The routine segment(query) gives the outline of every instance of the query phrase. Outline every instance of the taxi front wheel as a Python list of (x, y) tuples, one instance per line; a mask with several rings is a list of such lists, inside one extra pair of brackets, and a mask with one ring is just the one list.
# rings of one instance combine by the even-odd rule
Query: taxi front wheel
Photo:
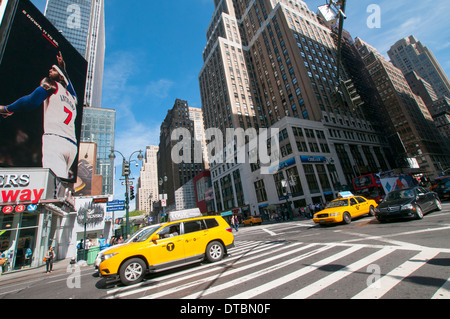
[(224, 247), (221, 243), (217, 241), (213, 241), (207, 245), (206, 252), (206, 259), (210, 262), (215, 262), (220, 260), (223, 258), (225, 251), (224, 252)]
[(344, 212), (343, 215), (343, 223), (346, 224), (350, 224), (352, 220), (351, 217), (351, 216), (348, 212)]
[(120, 278), (121, 282), (125, 285), (129, 285), (131, 284), (140, 282), (143, 278), (145, 274), (146, 270), (146, 264), (142, 259), (138, 258), (134, 258), (127, 261), (121, 266), (120, 271)]

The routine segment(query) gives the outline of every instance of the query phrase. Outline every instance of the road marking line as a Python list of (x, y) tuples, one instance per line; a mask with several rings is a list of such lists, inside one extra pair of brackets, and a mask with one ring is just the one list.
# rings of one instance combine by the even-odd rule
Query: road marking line
[(276, 233), (269, 230), (265, 228), (262, 228), (262, 230), (266, 232), (270, 235), (272, 236), (276, 236), (277, 234)]
[(252, 289), (244, 292), (240, 294), (229, 297), (228, 299), (249, 299), (268, 291), (278, 287), (291, 281), (299, 278), (317, 269), (353, 253), (364, 247), (362, 246), (353, 246), (341, 252), (305, 267), (302, 268), (289, 274)]
[(284, 299), (305, 299), (317, 293), (360, 269), (389, 254), (396, 250), (394, 249), (384, 248), (368, 256), (325, 277), (317, 281), (310, 285), (303, 288), (292, 294), (285, 297)]
[(447, 280), (441, 288), (435, 293), (431, 299), (450, 299), (450, 278), (447, 279)]
[[(120, 293), (127, 289), (131, 289), (140, 286), (144, 286), (144, 288), (134, 290), (130, 292), (125, 292), (119, 295), (116, 295), (112, 297), (123, 296), (143, 292), (152, 289), (171, 284), (194, 277), (205, 275), (208, 273), (220, 271), (220, 266), (234, 260), (237, 260), (229, 267), (233, 267), (239, 264), (243, 263), (269, 255), (273, 255), (275, 247), (276, 249), (281, 251), (287, 248), (291, 248), (303, 244), (301, 243), (295, 243), (288, 246), (282, 243), (279, 244), (269, 245), (263, 248), (244, 252), (243, 254), (227, 258), (219, 262), (212, 264), (207, 264), (183, 271), (174, 273), (166, 276), (162, 276), (155, 279), (155, 284), (150, 287), (151, 281), (147, 281), (133, 286), (129, 286), (122, 288), (118, 288), (113, 291), (109, 291), (106, 293)], [(202, 279), (201, 281), (214, 280), (217, 275)], [(182, 277), (167, 281), (167, 279), (176, 276), (180, 276)], [(232, 273), (237, 270), (235, 268), (233, 271), (227, 270), (226, 274)], [(261, 252), (266, 250), (270, 251), (261, 254)], [(252, 255), (256, 255), (257, 256), (246, 258)], [(246, 269), (246, 265), (242, 268)], [(206, 269), (201, 272), (202, 269)], [(178, 289), (174, 289), (175, 292)]]
[[(261, 253), (267, 250), (271, 250), (285, 244), (279, 243), (271, 245), (263, 246), (261, 242), (261, 247), (255, 246), (256, 248), (249, 249), (245, 250), (242, 254), (237, 254), (237, 255), (233, 253), (232, 257), (226, 258), (219, 262), (212, 264), (204, 264), (195, 268), (173, 273), (165, 276), (160, 276), (156, 278), (156, 282), (164, 281), (173, 277), (179, 276), (183, 276), (183, 279), (190, 278), (198, 275), (199, 271), (206, 268), (210, 268), (211, 269), (206, 269), (205, 273), (217, 270), (217, 266), (224, 264), (237, 259), (245, 258), (246, 261), (255, 259), (265, 255), (272, 254), (272, 251)], [(113, 289), (107, 291), (107, 294), (114, 294), (119, 293), (142, 286), (147, 286), (151, 284), (152, 280), (148, 280), (141, 283), (124, 287), (120, 287)], [(153, 288), (155, 286), (137, 290), (135, 291), (139, 292)], [(257, 254), (261, 254), (256, 256), (248, 258), (247, 257)], [(177, 279), (171, 281), (176, 281)]]
[(444, 226), (446, 227), (430, 228), (424, 229), (406, 232), (393, 234), (380, 236), (369, 236), (367, 237), (354, 239), (343, 241), (343, 243), (349, 243), (364, 240), (371, 239), (375, 239), (390, 237), (395, 237), (399, 236), (408, 235), (426, 232), (430, 232), (443, 230), (450, 229), (450, 226)]
[[(273, 251), (269, 253), (276, 256), (265, 259), (260, 260), (256, 262), (249, 264), (243, 266), (235, 269), (225, 270), (218, 274), (217, 274), (197, 280), (193, 282), (187, 283), (177, 287), (171, 288), (161, 292), (155, 293), (144, 297), (141, 299), (151, 299), (156, 298), (173, 293), (205, 283), (212, 281), (213, 282), (217, 280), (223, 276), (231, 275), (245, 270), (251, 268), (276, 260), (309, 248), (315, 246), (315, 244), (311, 244), (299, 248), (294, 250), (291, 250), (285, 253), (281, 254), (277, 254)], [(246, 262), (245, 260), (241, 262)]]
[(216, 286), (208, 288), (207, 290), (200, 291), (190, 295), (183, 297), (183, 299), (197, 299), (204, 296), (241, 284), (245, 282), (267, 274), (273, 272), (290, 265), (299, 261), (318, 254), (322, 252), (330, 249), (335, 246), (324, 246), (291, 259), (280, 263), (252, 273)]
[(432, 250), (428, 250), (422, 251), (404, 263), (387, 274), (377, 281), (373, 283), (365, 289), (353, 297), (352, 299), (378, 299), (382, 297), (404, 279), (410, 275), (421, 267), (434, 257), (439, 254), (439, 250)]

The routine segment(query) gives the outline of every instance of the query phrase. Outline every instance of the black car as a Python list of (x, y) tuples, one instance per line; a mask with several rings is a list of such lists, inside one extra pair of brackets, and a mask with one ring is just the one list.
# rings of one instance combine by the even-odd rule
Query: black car
[(398, 190), (388, 193), (384, 199), (375, 210), (375, 215), (378, 221), (382, 222), (387, 220), (401, 218), (422, 219), (425, 213), (435, 210), (441, 210), (442, 208), (441, 202), (437, 193), (428, 190), (422, 187), (418, 186), (416, 187)]
[(436, 191), (439, 196), (441, 200), (450, 200), (450, 181), (448, 181), (444, 183), (439, 183), (436, 188)]

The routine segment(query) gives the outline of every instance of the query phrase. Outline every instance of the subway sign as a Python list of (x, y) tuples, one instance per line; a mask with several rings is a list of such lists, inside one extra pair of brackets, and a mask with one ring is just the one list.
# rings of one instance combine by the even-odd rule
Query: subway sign
[(25, 210), (32, 211), (36, 210), (36, 205), (43, 202), (47, 203), (54, 202), (58, 202), (61, 198), (64, 199), (65, 188), (61, 183), (49, 169), (36, 168), (16, 169), (2, 168), (0, 171), (0, 207), (0, 211), (6, 214), (25, 211)]
[(28, 202), (35, 204), (39, 202), (41, 198), (45, 188), (37, 188), (33, 187), (29, 188), (30, 184), (30, 174), (0, 174), (0, 196), (1, 202), (5, 203)]

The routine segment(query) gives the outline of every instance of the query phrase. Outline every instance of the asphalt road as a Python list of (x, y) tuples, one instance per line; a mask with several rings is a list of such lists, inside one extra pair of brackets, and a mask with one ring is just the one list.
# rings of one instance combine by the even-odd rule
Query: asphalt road
[(9, 277), (5, 275), (0, 278), (0, 299), (176, 299), (180, 302), (174, 305), (176, 311), (194, 314), (201, 311), (215, 313), (242, 313), (242, 307), (234, 310), (232, 301), (210, 305), (216, 309), (200, 307), (210, 304), (193, 303), (193, 299), (242, 300), (250, 301), (252, 297), (258, 300), (251, 309), (246, 306), (245, 311), (271, 311), (264, 308), (270, 300), (295, 299), (450, 299), (450, 240), (450, 203), (443, 203), (443, 211), (430, 213), (421, 220), (403, 221), (381, 224), (372, 217), (361, 217), (350, 224), (321, 227), (317, 226), (310, 220), (299, 220), (239, 228), (235, 236), (236, 247), (231, 250), (229, 256), (220, 262), (213, 264), (204, 263), (157, 274), (148, 275), (142, 283), (126, 287), (117, 282), (108, 282), (96, 276), (92, 267), (78, 268), (62, 267), (47, 275), (41, 272), (23, 272), (23, 276)]

